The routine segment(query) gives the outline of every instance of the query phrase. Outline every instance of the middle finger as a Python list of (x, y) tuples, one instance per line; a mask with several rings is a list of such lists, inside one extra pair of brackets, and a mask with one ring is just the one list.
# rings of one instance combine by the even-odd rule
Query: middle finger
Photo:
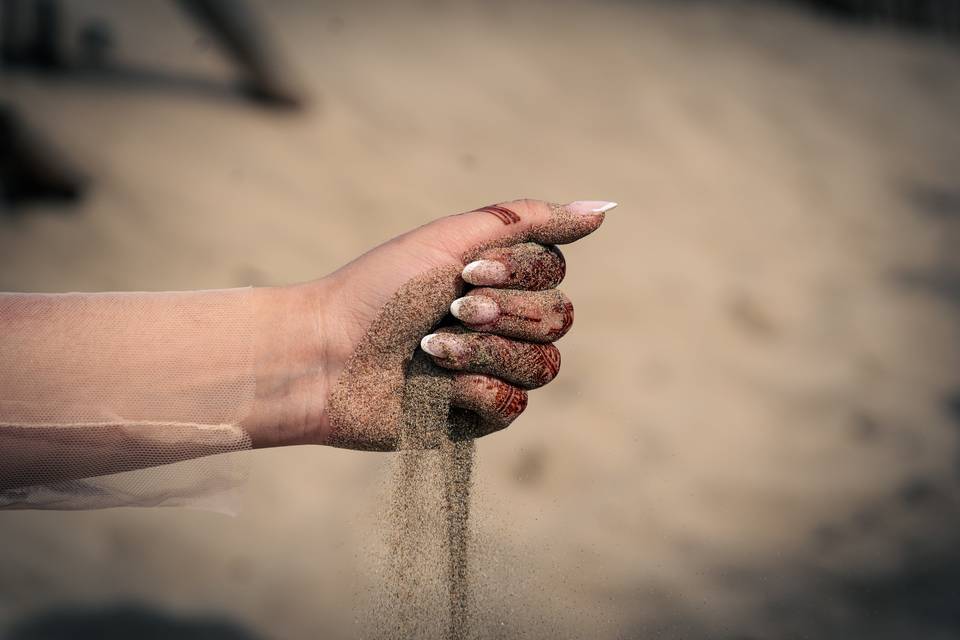
[(454, 301), (450, 306), (451, 313), (470, 329), (533, 342), (554, 342), (566, 333), (572, 324), (574, 315), (572, 302), (560, 291), (556, 289), (542, 291), (529, 291), (476, 288)]

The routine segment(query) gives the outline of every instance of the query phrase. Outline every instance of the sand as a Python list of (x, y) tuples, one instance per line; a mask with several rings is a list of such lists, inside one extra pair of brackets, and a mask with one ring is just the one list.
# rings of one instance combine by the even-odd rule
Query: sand
[[(451, 407), (453, 376), (416, 347), (417, 341), (444, 317), (451, 301), (462, 290), (459, 265), (435, 269), (405, 283), (382, 309), (365, 334), (337, 383), (330, 404), (333, 443), (348, 448), (398, 449), (389, 514), (390, 597), (377, 621), (384, 637), (439, 637), (461, 640), (469, 636), (470, 595), (468, 566), (470, 491), (476, 437), (510, 423), (504, 416), (477, 414)], [(561, 207), (553, 207), (550, 221), (523, 234), (507, 236), (470, 250), (463, 257), (464, 264), (480, 255), (508, 261), (513, 285), (541, 289), (562, 279), (554, 249), (524, 242), (511, 249), (520, 239), (543, 237), (553, 240), (568, 240), (581, 233), (587, 223), (571, 216)], [(524, 293), (535, 301), (515, 314), (496, 289), (475, 289), (495, 297), (503, 310), (507, 330), (526, 338), (518, 319), (547, 317), (548, 310), (560, 311), (558, 322), (566, 329), (572, 319), (572, 306), (558, 290)], [(532, 345), (513, 353), (501, 339), (498, 349), (474, 350), (486, 372), (495, 374), (516, 360), (524, 362), (517, 370), (533, 379), (528, 361), (535, 358), (541, 368), (559, 362), (550, 351)], [(447, 619), (443, 635), (436, 625)]]
[(372, 323), (344, 368), (331, 395), (328, 408), (332, 430), (330, 445), (347, 448), (391, 451), (402, 448), (402, 406), (406, 369), (422, 337), (447, 315), (450, 303), (456, 298), (463, 285), (459, 275), (462, 265), (451, 265), (432, 270), (404, 284), (389, 300)]
[(469, 602), (467, 555), (470, 488), (474, 446), (471, 436), (477, 417), (450, 409), (452, 374), (434, 365), (415, 345), (446, 313), (450, 303), (460, 290), (459, 265), (433, 270), (403, 285), (374, 320), (345, 369), (331, 398), (331, 419), (337, 446), (398, 450), (387, 517), (390, 585), (387, 600), (379, 604), (382, 609), (375, 618), (378, 638), (467, 638)]
[(496, 335), (468, 331), (461, 327), (443, 327), (436, 332), (442, 336), (448, 334), (457, 335), (457, 351), (440, 344), (441, 356), (436, 360), (455, 369), (468, 369), (475, 373), (494, 375), (512, 384), (525, 389), (536, 388), (552, 380), (559, 371), (561, 359), (560, 351), (553, 344), (531, 343), (518, 343)]
[[(451, 408), (453, 374), (435, 365), (417, 346), (420, 338), (438, 326), (464, 285), (460, 275), (463, 265), (481, 257), (502, 259), (507, 263), (513, 286), (541, 290), (561, 280), (564, 269), (555, 249), (529, 242), (571, 242), (601, 223), (602, 216), (575, 216), (561, 205), (552, 205), (549, 220), (517, 233), (504, 235), (464, 252), (461, 264), (436, 268), (408, 281), (396, 291), (371, 324), (340, 375), (329, 402), (331, 433), (327, 443), (344, 448), (399, 451), (390, 508), (390, 549), (393, 589), (388, 613), (382, 619), (388, 631), (406, 637), (440, 637), (423, 630), (444, 617), (435, 605), (438, 592), (446, 594), (448, 623), (445, 638), (460, 640), (468, 633), (469, 597), (468, 543), (470, 487), (474, 454), (474, 438), (506, 426), (526, 405), (526, 394), (506, 386), (506, 399), (492, 411), (473, 412)], [(559, 290), (513, 292), (521, 300), (508, 300), (502, 290), (478, 287), (475, 291), (495, 299), (501, 308), (501, 323), (495, 330), (517, 338), (542, 340), (534, 330), (549, 325), (548, 339), (561, 336), (573, 320), (572, 304)], [(508, 355), (501, 342), (500, 349), (475, 350), (485, 371), (494, 374), (516, 360), (525, 361), (518, 371), (520, 379), (531, 376), (531, 358), (554, 377), (559, 360), (552, 351), (532, 347)], [(500, 208), (516, 222), (521, 218), (511, 210)]]
[[(433, 365), (421, 351), (412, 360), (404, 395), (404, 428), (401, 434), (401, 451), (396, 463), (390, 509), (392, 576), (392, 592), (386, 619), (393, 637), (430, 637), (460, 640), (468, 637), (470, 604), (468, 563), (470, 490), (475, 445), (473, 439), (456, 439), (457, 423), (469, 423), (476, 418), (450, 409), (451, 374)], [(438, 627), (446, 619), (446, 629)]]
[[(566, 265), (559, 250), (553, 246), (546, 246), (536, 243), (528, 242), (505, 248), (495, 248), (483, 253), (483, 260), (495, 260), (505, 268), (507, 279), (501, 282), (496, 282), (497, 286), (510, 288), (519, 283), (523, 283), (523, 288), (529, 290), (541, 290), (555, 287), (564, 278)], [(485, 273), (481, 270), (477, 272), (479, 276), (489, 278), (492, 274)], [(470, 280), (475, 284), (494, 284), (475, 280)]]
[[(113, 23), (120, 63), (171, 79), (51, 79), (7, 76), (1, 90), (95, 178), (92, 196), (75, 211), (45, 205), (26, 212), (0, 231), (0, 281), (7, 290), (168, 290), (298, 282), (327, 273), (377, 243), (451, 211), (511, 197), (608, 198), (622, 202), (595, 237), (564, 249), (570, 268), (563, 286), (578, 309), (575, 327), (561, 342), (565, 367), (511, 428), (480, 440), (472, 494), (473, 554), (498, 561), (474, 559), (471, 599), (492, 618), (482, 629), (488, 638), (620, 638), (813, 637), (825, 640), (955, 637), (956, 619), (937, 585), (956, 585), (956, 425), (944, 403), (957, 389), (960, 326), (953, 294), (957, 262), (956, 167), (960, 165), (960, 54), (948, 47), (884, 29), (824, 21), (791, 5), (746, 2), (518, 2), (356, 3), (259, 2), (316, 98), (316, 109), (300, 117), (274, 117), (214, 91), (233, 76), (213, 47), (203, 47), (174, 4), (100, 0), (69, 5), (79, 21), (91, 15)], [(206, 611), (241, 623), (259, 638), (368, 638), (356, 626), (377, 612), (358, 601), (383, 581), (365, 545), (383, 529), (354, 515), (377, 514), (390, 458), (321, 446), (256, 451), (245, 510), (238, 520), (182, 509), (0, 514), (3, 604), (0, 625), (62, 605), (137, 599), (162, 611)]]
[[(461, 264), (434, 269), (410, 280), (397, 290), (370, 325), (344, 369), (330, 398), (331, 444), (339, 447), (399, 451), (390, 511), (390, 549), (393, 589), (388, 613), (382, 618), (387, 630), (402, 637), (434, 637), (423, 630), (444, 617), (436, 607), (437, 593), (447, 594), (447, 639), (458, 640), (467, 637), (469, 612), (469, 569), (467, 565), (471, 478), (476, 437), (504, 427), (526, 407), (526, 394), (505, 385), (506, 398), (491, 411), (473, 412), (452, 408), (453, 374), (435, 365), (417, 346), (418, 341), (445, 317), (450, 304), (463, 287), (460, 272), (464, 264), (481, 257), (503, 259), (508, 265), (513, 287), (543, 289), (563, 278), (562, 261), (556, 261), (557, 249), (524, 241), (571, 242), (599, 224), (603, 216), (577, 217), (561, 205), (552, 205), (549, 220), (517, 234), (507, 234), (464, 252)], [(510, 300), (504, 290), (477, 287), (474, 291), (496, 300), (502, 312), (497, 331), (516, 338), (543, 340), (540, 329), (547, 328), (547, 339), (560, 337), (571, 325), (574, 311), (568, 299), (556, 289), (511, 292), (518, 300)], [(481, 366), (493, 375), (515, 360), (529, 360), (531, 353), (546, 369), (558, 361), (551, 352), (530, 347), (509, 355), (500, 342), (501, 349), (482, 351)], [(513, 210), (496, 207), (515, 222), (521, 219)], [(444, 515), (441, 529), (436, 514)], [(518, 369), (529, 374), (529, 364)]]

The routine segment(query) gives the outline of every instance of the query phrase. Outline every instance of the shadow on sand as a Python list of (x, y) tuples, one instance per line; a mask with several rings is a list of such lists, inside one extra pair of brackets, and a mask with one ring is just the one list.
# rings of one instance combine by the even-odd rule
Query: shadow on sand
[(189, 617), (177, 616), (141, 605), (124, 604), (95, 609), (67, 607), (50, 609), (28, 617), (16, 623), (0, 637), (4, 640), (122, 640), (167, 640), (173, 638), (180, 640), (257, 640), (262, 637), (227, 619), (214, 615)]

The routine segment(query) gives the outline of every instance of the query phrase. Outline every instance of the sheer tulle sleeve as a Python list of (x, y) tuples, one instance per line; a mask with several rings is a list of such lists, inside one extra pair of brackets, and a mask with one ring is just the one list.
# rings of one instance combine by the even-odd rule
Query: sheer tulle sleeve
[(131, 293), (0, 294), (0, 508), (82, 509), (142, 505), (180, 505), (232, 511), (236, 508), (234, 490), (245, 475), (236, 452), (250, 448), (252, 441), (241, 425), (255, 398), (251, 288), (214, 291)]

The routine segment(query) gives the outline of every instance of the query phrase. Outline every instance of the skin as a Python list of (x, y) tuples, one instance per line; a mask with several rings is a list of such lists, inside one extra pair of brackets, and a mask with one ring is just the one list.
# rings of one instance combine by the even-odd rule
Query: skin
[[(109, 410), (96, 430), (56, 424), (22, 427), (3, 402), (17, 394), (0, 386), (0, 489), (28, 486), (39, 476), (47, 482), (91, 477), (214, 454), (242, 446), (247, 437), (255, 448), (317, 443), (366, 450), (391, 449), (400, 424), (386, 424), (387, 433), (363, 439), (368, 431), (331, 419), (331, 403), (340, 382), (351, 374), (351, 359), (388, 302), (402, 305), (408, 284), (430, 273), (444, 274), (433, 286), (441, 287), (443, 304), (398, 333), (404, 338), (394, 370), (383, 377), (394, 389), (404, 381), (404, 365), (413, 355), (423, 334), (431, 330), (444, 336), (444, 345), (434, 345), (433, 363), (453, 372), (452, 405), (456, 412), (469, 412), (470, 437), (481, 436), (508, 426), (527, 407), (527, 392), (555, 378), (561, 358), (553, 342), (564, 335), (573, 321), (571, 301), (556, 288), (567, 268), (555, 245), (576, 241), (597, 229), (604, 220), (603, 201), (558, 206), (536, 200), (517, 200), (439, 219), (382, 244), (324, 278), (296, 285), (252, 289), (254, 402), (237, 429), (226, 423), (227, 435), (203, 426), (182, 437), (161, 422), (149, 426), (111, 423)], [(186, 324), (210, 312), (204, 298), (217, 292), (192, 292), (189, 301), (170, 308), (162, 297), (142, 327), (102, 305), (93, 294), (86, 302), (92, 312), (79, 319), (57, 300), (29, 294), (6, 294), (18, 304), (0, 306), (0, 323), (24, 327), (35, 336), (50, 336), (53, 348), (44, 350), (45, 366), (32, 372), (44, 375), (45, 401), (58, 403), (57, 389), (77, 388), (68, 356), (71, 335), (93, 335), (116, 330), (128, 336), (144, 335), (151, 320), (176, 317)], [(224, 349), (249, 349), (249, 343), (231, 345), (212, 323), (183, 336), (189, 340), (138, 343), (136, 368), (164, 362), (191, 362), (190, 378), (156, 372), (151, 398), (180, 398), (182, 385), (200, 381), (214, 389), (229, 387), (239, 375), (211, 361), (189, 358), (191, 351), (213, 343)], [(11, 342), (16, 359), (5, 364), (13, 370), (37, 361), (36, 355)], [(396, 402), (390, 390), (367, 385), (368, 402)], [(460, 276), (466, 264), (484, 260), (483, 268)], [(465, 293), (451, 308), (461, 321), (449, 317), (446, 301)], [(123, 378), (112, 381), (117, 397), (124, 398)], [(398, 408), (383, 406), (382, 415), (398, 415)], [(445, 317), (442, 329), (432, 323)], [(143, 392), (131, 386), (130, 397)], [(64, 354), (64, 363), (57, 363), (56, 354)], [(16, 316), (29, 313), (29, 323)]]
[[(326, 409), (329, 396), (356, 348), (381, 309), (406, 282), (426, 272), (455, 265), (459, 269), (476, 259), (496, 261), (506, 265), (504, 282), (473, 288), (467, 282), (466, 299), (479, 295), (496, 301), (500, 311), (495, 318), (479, 322), (463, 321), (440, 332), (469, 333), (463, 353), (448, 357), (431, 357), (437, 365), (455, 372), (453, 406), (475, 412), (480, 418), (479, 436), (503, 428), (512, 422), (527, 407), (527, 391), (552, 381), (559, 369), (560, 355), (553, 343), (569, 331), (574, 313), (569, 299), (555, 287), (567, 269), (561, 253), (551, 242), (573, 242), (597, 229), (605, 217), (601, 211), (558, 222), (556, 205), (534, 200), (516, 200), (471, 212), (441, 218), (382, 244), (325, 278), (301, 285), (259, 290), (263, 330), (303, 334), (311, 329), (289, 324), (290, 317), (315, 318), (315, 342), (302, 343), (280, 337), (267, 343), (287, 345), (288, 353), (275, 359), (286, 370), (303, 371), (298, 377), (285, 376), (282, 384), (258, 385), (258, 398), (246, 426), (256, 448), (308, 443), (331, 444), (337, 440)], [(355, 443), (347, 446), (375, 449), (383, 448), (374, 443)]]

